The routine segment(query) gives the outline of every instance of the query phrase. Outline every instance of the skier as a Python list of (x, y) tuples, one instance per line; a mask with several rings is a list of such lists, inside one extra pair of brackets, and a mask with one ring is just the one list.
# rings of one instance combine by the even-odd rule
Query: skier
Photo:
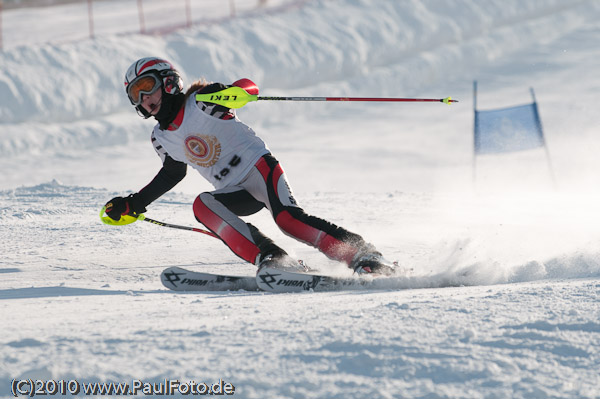
[[(360, 236), (319, 218), (307, 215), (295, 200), (282, 167), (263, 142), (252, 129), (239, 120), (233, 110), (219, 105), (196, 101), (195, 95), (220, 91), (230, 86), (198, 80), (184, 92), (182, 78), (169, 61), (154, 57), (147, 57), (134, 62), (126, 72), (124, 85), (129, 99), (139, 114), (145, 118), (154, 117), (158, 122), (151, 135), (153, 146), (163, 162), (162, 168), (149, 184), (137, 192), (125, 197), (115, 197), (106, 204), (106, 215), (117, 221), (123, 215), (144, 213), (148, 205), (170, 190), (185, 177), (188, 165), (195, 169), (215, 187), (215, 191), (201, 193), (192, 204), (195, 218), (221, 239), (237, 256), (259, 267), (268, 266), (300, 270), (301, 266), (282, 249), (250, 223), (246, 223), (239, 217), (251, 215), (266, 207), (281, 230), (288, 235), (316, 248), (330, 258), (345, 263), (358, 274), (372, 273), (389, 274), (394, 270), (383, 259), (380, 252)], [(258, 94), (258, 89), (250, 80), (242, 79), (231, 85), (242, 87), (252, 94)]]

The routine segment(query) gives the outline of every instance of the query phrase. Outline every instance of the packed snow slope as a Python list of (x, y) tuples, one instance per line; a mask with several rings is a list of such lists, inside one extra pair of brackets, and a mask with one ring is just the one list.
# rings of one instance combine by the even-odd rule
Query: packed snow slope
[[(168, 379), (213, 383), (223, 380), (234, 385), (236, 398), (346, 398), (350, 397), (495, 398), (600, 397), (600, 277), (598, 91), (600, 87), (600, 2), (591, 0), (388, 1), (324, 0), (305, 2), (302, 7), (181, 30), (167, 36), (113, 35), (67, 44), (28, 45), (8, 49), (0, 54), (0, 215), (0, 318), (0, 397), (11, 397), (12, 379), (75, 380), (82, 382), (158, 382)], [(395, 290), (270, 295), (256, 292), (174, 293), (161, 286), (158, 274), (166, 267), (177, 265), (200, 271), (253, 275), (255, 267), (239, 261), (218, 239), (140, 222), (119, 228), (101, 224), (97, 214), (108, 199), (140, 190), (161, 167), (148, 139), (154, 122), (137, 117), (122, 88), (123, 73), (135, 59), (151, 55), (163, 56), (178, 66), (187, 84), (200, 77), (227, 83), (246, 76), (258, 84), (262, 95), (456, 98), (459, 104), (309, 103), (252, 103), (237, 112), (240, 118), (252, 126), (282, 163), (304, 210), (362, 234), (387, 256), (412, 270)], [(529, 86), (535, 89), (550, 156), (542, 150), (477, 158), (474, 177), (472, 81), (479, 82), (478, 108), (490, 109), (530, 102)], [(213, 189), (191, 171), (183, 182), (148, 208), (147, 216), (175, 224), (196, 225), (190, 206), (198, 193)], [(328, 274), (350, 275), (350, 271), (279, 232), (266, 211), (247, 219), (295, 255)]]

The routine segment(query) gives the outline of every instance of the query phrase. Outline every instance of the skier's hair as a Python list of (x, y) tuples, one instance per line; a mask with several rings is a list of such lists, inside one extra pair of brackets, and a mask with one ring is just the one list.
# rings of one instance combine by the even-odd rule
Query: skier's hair
[(193, 94), (209, 85), (209, 84), (206, 79), (202, 78), (192, 83), (185, 93), (185, 98), (186, 100)]

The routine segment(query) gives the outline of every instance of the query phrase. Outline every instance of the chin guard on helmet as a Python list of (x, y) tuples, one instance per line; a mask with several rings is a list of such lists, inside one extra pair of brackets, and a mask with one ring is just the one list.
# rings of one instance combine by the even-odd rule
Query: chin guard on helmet
[(135, 108), (138, 114), (139, 115), (145, 119), (147, 119), (152, 116), (149, 112), (144, 109), (142, 105), (137, 105), (139, 106), (135, 106)]

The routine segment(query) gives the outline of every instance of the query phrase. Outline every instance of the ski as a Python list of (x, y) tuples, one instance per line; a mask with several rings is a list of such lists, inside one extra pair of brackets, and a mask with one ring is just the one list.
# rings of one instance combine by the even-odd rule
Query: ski
[(170, 267), (161, 272), (161, 282), (168, 289), (176, 291), (232, 291), (237, 290), (258, 291), (258, 286), (255, 276), (233, 276), (191, 271), (178, 267)]
[(281, 293), (312, 291), (316, 292), (350, 290), (373, 289), (397, 289), (405, 286), (401, 283), (406, 281), (406, 276), (394, 275), (396, 276), (370, 275), (341, 277), (323, 275), (316, 272), (297, 272), (268, 267), (264, 267), (259, 270), (256, 276), (235, 276), (192, 271), (177, 267), (170, 267), (161, 272), (161, 282), (166, 288), (176, 291), (234, 291), (238, 290), (255, 291), (261, 290), (266, 292)]
[(376, 288), (386, 288), (377, 283), (378, 280), (386, 280), (389, 278), (383, 276), (379, 277), (365, 276), (344, 277), (328, 276), (311, 273), (294, 272), (268, 267), (263, 267), (257, 272), (256, 281), (259, 289), (269, 292), (292, 292), (313, 291), (317, 292), (324, 291), (349, 290)]

